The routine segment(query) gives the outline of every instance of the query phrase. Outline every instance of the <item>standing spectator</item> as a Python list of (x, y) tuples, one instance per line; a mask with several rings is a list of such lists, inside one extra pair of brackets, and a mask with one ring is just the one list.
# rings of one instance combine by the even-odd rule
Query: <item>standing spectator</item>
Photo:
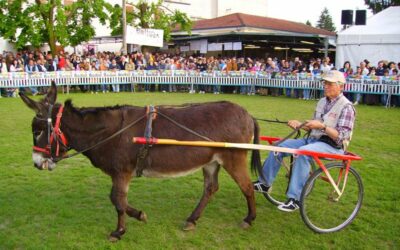
[[(109, 64), (109, 69), (110, 71), (114, 71), (115, 72), (120, 70), (120, 68), (115, 59), (112, 59), (110, 66)], [(121, 91), (119, 89), (119, 84), (114, 84), (112, 85), (113, 91), (113, 92), (117, 92)]]
[(66, 66), (66, 62), (65, 57), (63, 51), (60, 51), (60, 54), (57, 67), (58, 70), (64, 70), (65, 66)]
[[(108, 69), (108, 65), (106, 61), (105, 62), (104, 58), (100, 58), (99, 65), (99, 70), (102, 71), (107, 71)], [(107, 85), (103, 84), (102, 83), (101, 87), (103, 94), (107, 92), (108, 92)]]
[(125, 65), (125, 70), (128, 71), (133, 71), (135, 70), (135, 66), (134, 62), (132, 58), (129, 58), (129, 62), (126, 64)]
[(375, 75), (378, 76), (383, 76), (384, 74), (384, 72), (386, 68), (383, 61), (379, 61), (378, 64), (378, 65), (375, 71)]
[[(23, 72), (24, 70), (24, 69), (21, 63), (16, 59), (14, 59), (12, 65), (11, 63), (9, 72)], [(17, 90), (19, 89), (15, 88), (7, 88), (6, 90), (8, 98), (9, 97), (17, 97), (18, 92)]]
[[(365, 61), (369, 62), (366, 60), (361, 62), (360, 61), (360, 66), (358, 70), (358, 72), (362, 78), (366, 77), (369, 73), (369, 70), (366, 68), (367, 64)], [(355, 98), (355, 100), (354, 105), (358, 105), (361, 101), (362, 100), (362, 96), (361, 93), (356, 93)]]
[[(292, 68), (290, 66), (290, 62), (285, 60), (284, 65), (285, 66), (281, 67), (281, 71), (280, 71), (282, 76), (285, 77), (290, 74), (291, 74), (292, 70)], [(291, 97), (291, 93), (292, 89), (290, 88), (286, 88), (285, 91), (285, 93), (287, 97)]]
[[(146, 65), (146, 70), (152, 71), (157, 70), (157, 68), (154, 64), (153, 60), (149, 60), (149, 62), (147, 66)], [(148, 91), (154, 92), (155, 88), (155, 85), (153, 84), (145, 84), (145, 92), (150, 92)]]
[[(207, 68), (206, 58), (199, 58), (197, 65), (197, 70), (200, 72), (204, 72), (208, 69)], [(198, 84), (199, 90), (199, 94), (205, 94), (205, 85), (201, 85), (203, 84), (199, 85)]]
[(321, 68), (321, 72), (325, 74), (331, 70), (332, 70), (333, 66), (334, 65), (330, 64), (330, 59), (329, 57), (325, 57), (323, 61), (320, 70)]
[[(346, 61), (343, 65), (343, 66), (339, 71), (343, 73), (346, 79), (353, 75), (353, 70), (349, 61)], [(344, 92), (345, 97), (349, 99), (351, 101), (353, 101), (352, 94), (347, 92)]]
[[(33, 59), (29, 59), (28, 65), (25, 66), (25, 72), (29, 74), (29, 75), (33, 74), (33, 73), (38, 71), (34, 61)], [(32, 87), (30, 87), (31, 92), (33, 96), (37, 95), (38, 94), (38, 90), (36, 88)], [(22, 89), (20, 89), (21, 92), (25, 91)]]
[[(383, 77), (385, 73), (386, 68), (383, 61), (379, 61), (378, 64), (378, 65), (375, 71), (375, 75), (379, 77)], [(386, 105), (388, 97), (388, 95), (387, 94), (384, 94), (380, 95), (380, 101), (382, 105)], [(387, 74), (388, 76), (389, 72), (387, 69)]]
[[(121, 56), (117, 62), (119, 66), (120, 70), (126, 70), (127, 58), (125, 56)], [(120, 84), (120, 87), (121, 91), (125, 92), (130, 91), (131, 91), (131, 85), (129, 84)]]
[(351, 65), (349, 61), (347, 61), (342, 65), (344, 66), (340, 69), (338, 70), (343, 73), (345, 74), (343, 75), (347, 78), (353, 74), (353, 68), (352, 70)]
[(394, 74), (393, 75), (393, 70), (396, 69), (396, 65), (392, 60), (390, 63), (389, 61), (388, 68), (389, 72), (389, 76), (393, 76)]

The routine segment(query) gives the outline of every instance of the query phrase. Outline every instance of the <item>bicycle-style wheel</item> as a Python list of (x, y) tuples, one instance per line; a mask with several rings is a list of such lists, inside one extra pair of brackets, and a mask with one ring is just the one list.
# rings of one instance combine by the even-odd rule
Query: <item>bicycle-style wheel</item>
[(351, 223), (361, 208), (363, 197), (363, 186), (361, 178), (357, 172), (351, 167), (345, 182), (345, 169), (341, 163), (335, 162), (325, 165), (333, 179), (337, 184), (341, 191), (345, 185), (343, 193), (339, 198), (333, 187), (327, 179), (325, 174), (322, 169), (316, 170), (308, 179), (303, 189), (300, 200), (301, 204), (300, 209), (302, 219), (309, 228), (318, 233), (326, 233), (335, 232), (341, 230)]

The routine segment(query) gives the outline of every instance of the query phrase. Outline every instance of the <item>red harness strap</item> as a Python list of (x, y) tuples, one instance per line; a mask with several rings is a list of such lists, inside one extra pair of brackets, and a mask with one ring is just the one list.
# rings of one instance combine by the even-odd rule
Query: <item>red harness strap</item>
[(65, 146), (67, 146), (68, 143), (66, 138), (60, 128), (62, 115), (64, 107), (61, 105), (58, 112), (56, 117), (56, 121), (47, 146), (44, 148), (33, 146), (33, 150), (36, 151), (44, 153), (48, 155), (51, 155), (50, 149), (52, 144), (55, 139), (56, 143), (56, 157), (58, 157), (59, 156), (60, 142)]

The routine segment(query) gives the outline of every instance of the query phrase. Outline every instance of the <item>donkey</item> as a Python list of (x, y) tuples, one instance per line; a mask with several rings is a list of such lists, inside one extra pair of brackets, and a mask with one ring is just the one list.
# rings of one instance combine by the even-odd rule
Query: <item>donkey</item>
[[(57, 161), (67, 157), (68, 150), (73, 149), (89, 158), (92, 164), (111, 177), (112, 183), (110, 198), (117, 212), (117, 229), (111, 232), (109, 240), (120, 240), (126, 229), (125, 222), (125, 214), (145, 223), (147, 219), (146, 213), (131, 206), (127, 200), (127, 195), (131, 178), (138, 174), (137, 158), (141, 151), (142, 146), (132, 143), (132, 137), (143, 136), (146, 126), (146, 107), (123, 106), (88, 108), (76, 108), (69, 99), (63, 104), (56, 103), (57, 89), (53, 81), (45, 97), (37, 102), (22, 93), (20, 94), (23, 101), (28, 107), (34, 110), (36, 114), (32, 122), (33, 144), (33, 151), (32, 156), (35, 167), (41, 170), (46, 169), (51, 170), (55, 168)], [(198, 204), (186, 221), (183, 230), (195, 230), (196, 223), (212, 195), (218, 190), (218, 173), (221, 166), (226, 170), (238, 185), (247, 200), (248, 213), (242, 222), (241, 227), (245, 228), (249, 227), (256, 216), (255, 197), (247, 166), (247, 151), (242, 149), (210, 148), (206, 147), (172, 146), (153, 145), (148, 151), (145, 166), (140, 173), (146, 177), (173, 177), (186, 175), (202, 168), (204, 179), (204, 192)], [(190, 104), (178, 106), (158, 106), (156, 111), (164, 116), (158, 115), (152, 122), (152, 132), (155, 137), (182, 140), (198, 140), (200, 135), (214, 141), (242, 143), (249, 143), (253, 137), (253, 142), (258, 144), (259, 132), (258, 124), (246, 110), (235, 104), (225, 101), (199, 104)], [(252, 170), (262, 174), (259, 150), (252, 150)], [(190, 128), (195, 133), (190, 133), (181, 127)]]

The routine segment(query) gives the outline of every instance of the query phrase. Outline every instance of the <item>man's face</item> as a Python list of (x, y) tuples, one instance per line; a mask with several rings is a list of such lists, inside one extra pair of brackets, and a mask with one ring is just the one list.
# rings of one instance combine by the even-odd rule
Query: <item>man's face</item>
[(339, 96), (343, 88), (343, 85), (338, 84), (333, 82), (325, 81), (324, 82), (324, 92), (326, 97), (330, 99), (333, 99)]

